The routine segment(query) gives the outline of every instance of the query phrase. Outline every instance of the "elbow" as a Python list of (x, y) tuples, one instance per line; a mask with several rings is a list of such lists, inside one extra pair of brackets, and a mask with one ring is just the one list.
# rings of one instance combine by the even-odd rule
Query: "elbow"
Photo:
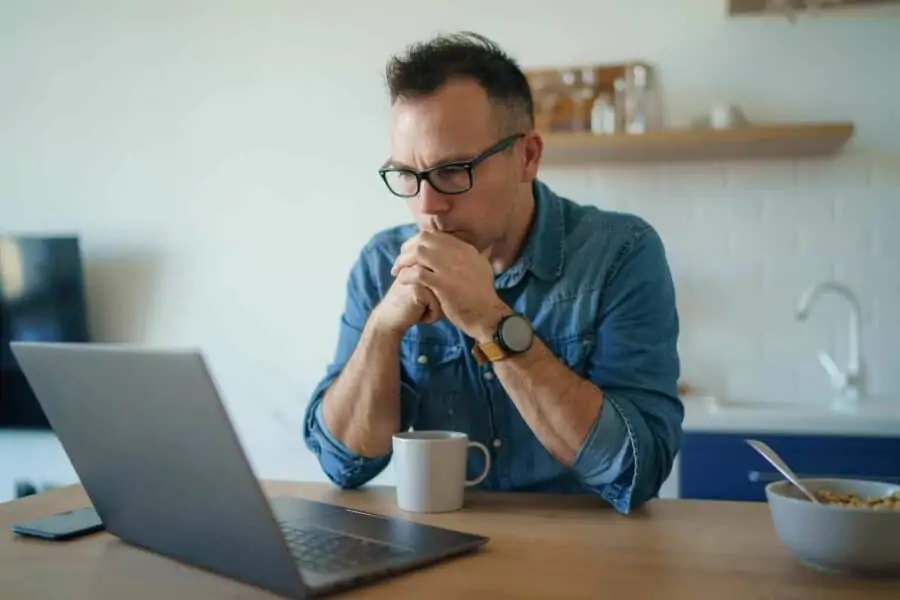
[(354, 453), (329, 432), (323, 421), (321, 410), (321, 396), (313, 396), (304, 419), (303, 438), (306, 447), (316, 458), (322, 471), (331, 483), (343, 489), (355, 489), (367, 483), (381, 472), (390, 460), (390, 453), (376, 458), (369, 458)]
[(641, 439), (635, 441), (635, 447), (640, 447), (639, 454), (635, 462), (635, 469), (632, 489), (629, 501), (629, 509), (635, 509), (658, 497), (663, 486), (672, 473), (675, 456), (680, 446), (681, 434), (681, 419), (673, 416), (667, 419), (651, 414), (643, 414)]
[(307, 444), (309, 448), (316, 457), (323, 473), (331, 483), (340, 488), (346, 490), (359, 488), (369, 482), (383, 470), (390, 460), (390, 455), (372, 459), (359, 456), (351, 456), (323, 447), (318, 440), (310, 439)]
[(614, 473), (610, 473), (606, 482), (600, 483), (595, 482), (587, 485), (591, 490), (602, 497), (620, 514), (627, 515), (659, 496), (659, 492), (666, 477), (662, 476), (660, 470), (654, 467), (660, 461), (659, 457), (648, 454), (645, 449), (636, 456), (632, 455), (632, 461), (628, 467)]
[(320, 464), (329, 481), (336, 486), (343, 490), (350, 490), (359, 488), (369, 482), (375, 476), (366, 473), (364, 469), (330, 469), (325, 466), (324, 462), (320, 459)]
[(594, 469), (592, 475), (583, 478), (585, 485), (606, 500), (620, 513), (627, 514), (659, 496), (662, 486), (671, 473), (673, 464), (681, 439), (681, 413), (670, 411), (659, 412), (646, 410), (643, 406), (627, 397), (607, 395), (607, 399), (619, 418), (625, 438), (616, 455), (616, 460), (606, 465), (606, 469)]

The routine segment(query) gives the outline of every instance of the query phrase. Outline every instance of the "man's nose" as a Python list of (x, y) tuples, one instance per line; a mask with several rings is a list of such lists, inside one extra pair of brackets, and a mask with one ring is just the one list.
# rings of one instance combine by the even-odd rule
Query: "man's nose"
[(435, 190), (431, 184), (426, 180), (421, 183), (418, 197), (419, 209), (420, 212), (427, 215), (440, 214), (447, 212), (450, 208), (451, 204), (451, 198), (447, 195)]

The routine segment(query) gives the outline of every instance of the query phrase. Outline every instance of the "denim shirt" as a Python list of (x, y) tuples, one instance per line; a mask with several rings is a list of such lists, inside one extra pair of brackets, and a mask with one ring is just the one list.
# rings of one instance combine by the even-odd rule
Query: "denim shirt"
[[(413, 326), (401, 339), (401, 429), (459, 430), (490, 448), (492, 467), (479, 489), (563, 493), (598, 493), (622, 514), (658, 495), (681, 443), (684, 410), (676, 390), (681, 367), (676, 345), (679, 329), (674, 287), (661, 238), (648, 223), (636, 216), (579, 205), (552, 192), (543, 182), (532, 184), (536, 203), (533, 223), (517, 262), (494, 278), (499, 298), (529, 319), (538, 337), (574, 373), (593, 382), (604, 394), (602, 407), (570, 469), (553, 457), (533, 434), (489, 365), (479, 366), (471, 353), (472, 341), (446, 320)], [(365, 484), (385, 469), (391, 457), (366, 458), (353, 453), (327, 430), (320, 408), (325, 391), (352, 355), (369, 314), (392, 284), (391, 268), (403, 242), (417, 232), (415, 225), (404, 225), (377, 233), (363, 249), (349, 276), (336, 353), (309, 402), (304, 420), (304, 439), (330, 481), (350, 489)], [(466, 471), (470, 478), (481, 474), (485, 459), (479, 452), (470, 452)]]

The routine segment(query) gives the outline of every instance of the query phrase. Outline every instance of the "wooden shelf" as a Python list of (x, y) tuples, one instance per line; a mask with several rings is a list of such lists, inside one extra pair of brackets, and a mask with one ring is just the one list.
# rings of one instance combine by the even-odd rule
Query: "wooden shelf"
[(687, 161), (754, 158), (802, 157), (836, 154), (853, 135), (854, 127), (852, 123), (808, 123), (804, 124), (782, 124), (754, 125), (723, 130), (669, 130), (636, 134), (543, 133), (544, 147), (542, 163), (550, 165), (605, 162), (644, 161)]
[[(728, 11), (730, 15), (755, 15), (772, 13), (773, 9), (769, 8), (767, 0), (729, 0)], [(897, 3), (897, 0), (838, 0), (834, 2), (823, 2), (821, 7), (822, 11), (839, 11), (843, 9), (879, 7), (885, 5)], [(805, 2), (801, 0), (790, 0), (789, 6), (792, 11), (805, 13), (809, 11)]]

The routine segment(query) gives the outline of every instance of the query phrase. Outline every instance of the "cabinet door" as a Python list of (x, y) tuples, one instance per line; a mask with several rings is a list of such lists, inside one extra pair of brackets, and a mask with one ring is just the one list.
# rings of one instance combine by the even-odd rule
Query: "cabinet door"
[(765, 487), (769, 482), (784, 479), (769, 463), (746, 443), (746, 439), (759, 439), (772, 447), (800, 477), (836, 477), (866, 479), (900, 483), (900, 438), (802, 435), (771, 435), (753, 432), (740, 433), (686, 433), (679, 456), (679, 494), (681, 498), (755, 501), (765, 501)]

